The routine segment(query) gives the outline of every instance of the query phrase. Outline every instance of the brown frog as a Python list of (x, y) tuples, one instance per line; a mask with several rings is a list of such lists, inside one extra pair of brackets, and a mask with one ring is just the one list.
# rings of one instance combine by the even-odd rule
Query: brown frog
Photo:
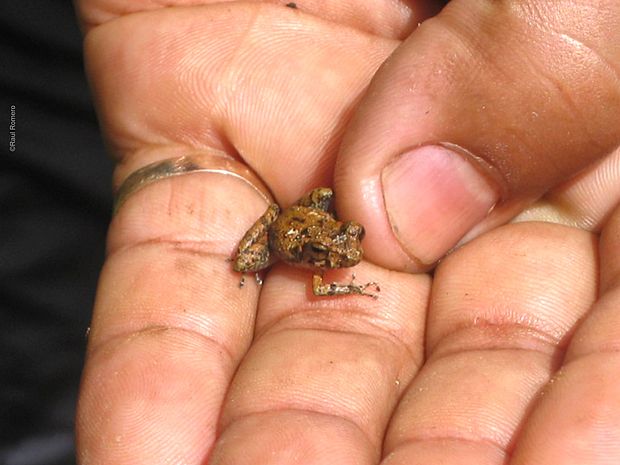
[(323, 283), (323, 271), (329, 269), (351, 267), (359, 263), (363, 255), (361, 243), (365, 233), (363, 226), (354, 221), (344, 222), (338, 221), (330, 210), (333, 193), (330, 188), (321, 187), (313, 190), (292, 206), (281, 212), (278, 204), (271, 204), (266, 211), (246, 233), (240, 243), (233, 265), (234, 270), (240, 272), (257, 272), (268, 267), (278, 259), (295, 266), (312, 269), (319, 272), (313, 276), (313, 294), (319, 296), (327, 296), (357, 294), (378, 298), (375, 294), (367, 293), (366, 289), (372, 285), (379, 292), (379, 286), (373, 282), (362, 285), (353, 284), (354, 276), (349, 284)]

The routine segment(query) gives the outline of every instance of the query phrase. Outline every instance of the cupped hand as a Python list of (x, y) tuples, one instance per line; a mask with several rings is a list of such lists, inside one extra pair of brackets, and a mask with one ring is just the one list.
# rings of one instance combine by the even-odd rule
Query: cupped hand
[[(430, 463), (605, 463), (620, 456), (620, 389), (616, 381), (620, 319), (613, 310), (620, 305), (620, 213), (611, 207), (619, 201), (620, 154), (601, 155), (597, 165), (546, 194), (545, 199), (520, 214), (521, 219), (545, 218), (582, 227), (528, 223), (505, 226), (476, 239), (442, 261), (433, 278), (394, 270), (417, 269), (421, 257), (401, 253), (402, 238), (382, 232), (376, 221), (388, 203), (351, 187), (370, 178), (354, 157), (377, 149), (363, 144), (365, 119), (391, 61), (370, 81), (388, 56), (396, 57), (412, 39), (400, 44), (422, 18), (405, 5), (391, 2), (298, 2), (298, 10), (273, 4), (216, 2), (165, 8), (149, 2), (82, 1), (79, 7), (87, 31), (86, 56), (103, 127), (118, 161), (117, 183), (149, 162), (194, 153), (252, 167), (282, 205), (288, 205), (311, 187), (331, 184), (338, 150), (346, 137), (336, 171), (341, 217), (371, 222), (367, 239), (371, 261), (356, 267), (357, 280), (381, 283), (379, 300), (358, 296), (314, 299), (310, 291), (310, 273), (280, 264), (271, 269), (261, 291), (251, 280), (242, 290), (228, 260), (244, 232), (265, 209), (264, 199), (236, 177), (220, 173), (186, 175), (158, 181), (133, 194), (120, 209), (110, 228), (108, 258), (102, 273), (90, 337), (77, 421), (78, 454), (81, 464), (166, 463)], [(442, 137), (432, 142), (456, 143), (473, 153), (475, 147)], [(349, 279), (351, 269), (328, 275), (335, 280)], [(426, 50), (418, 60), (432, 68), (433, 56)], [(434, 253), (450, 242), (440, 235), (441, 246), (422, 244)], [(371, 140), (392, 140), (379, 130)], [(385, 240), (385, 263), (376, 244)], [(518, 188), (506, 191), (520, 199)]]

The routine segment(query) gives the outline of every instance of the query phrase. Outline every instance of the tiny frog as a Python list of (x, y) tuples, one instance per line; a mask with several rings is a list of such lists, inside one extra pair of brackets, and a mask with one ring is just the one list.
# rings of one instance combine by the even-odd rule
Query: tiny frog
[(367, 293), (366, 289), (371, 285), (379, 292), (379, 286), (373, 282), (362, 285), (353, 284), (354, 276), (349, 284), (323, 283), (323, 271), (329, 269), (351, 267), (359, 263), (363, 255), (361, 243), (365, 233), (363, 226), (354, 221), (344, 222), (338, 221), (330, 210), (333, 193), (330, 188), (321, 187), (313, 190), (292, 206), (281, 212), (277, 204), (271, 204), (267, 210), (245, 234), (240, 242), (238, 250), (233, 262), (233, 269), (238, 272), (257, 272), (270, 266), (274, 261), (281, 260), (292, 265), (315, 270), (312, 289), (315, 296), (328, 296), (358, 294), (378, 298), (375, 294)]

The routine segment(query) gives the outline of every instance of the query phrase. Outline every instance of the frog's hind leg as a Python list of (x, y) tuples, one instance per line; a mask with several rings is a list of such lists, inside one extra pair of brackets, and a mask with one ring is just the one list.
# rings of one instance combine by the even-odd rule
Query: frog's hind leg
[[(233, 269), (238, 272), (256, 272), (268, 267), (272, 261), (269, 250), (268, 241), (268, 231), (270, 226), (278, 216), (280, 211), (278, 205), (272, 203), (267, 210), (254, 224), (246, 233), (241, 240), (236, 254), (233, 260)], [(244, 279), (240, 285), (243, 285)]]
[(320, 187), (314, 189), (297, 201), (296, 205), (307, 207), (314, 208), (327, 212), (330, 210), (333, 197), (333, 192), (331, 188), (324, 187)]
[(377, 299), (377, 295), (365, 291), (369, 287), (375, 287), (376, 292), (380, 292), (380, 288), (376, 282), (371, 282), (361, 285), (354, 284), (355, 274), (352, 275), (351, 281), (349, 284), (331, 283), (324, 283), (322, 274), (315, 274), (313, 277), (313, 294), (317, 296), (325, 296), (348, 295), (355, 294), (368, 296)]

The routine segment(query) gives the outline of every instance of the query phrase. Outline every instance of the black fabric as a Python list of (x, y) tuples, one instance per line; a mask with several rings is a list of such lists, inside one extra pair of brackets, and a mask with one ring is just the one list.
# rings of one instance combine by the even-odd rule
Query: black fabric
[[(70, 1), (23, 0), (4, 3), (0, 17), (0, 433), (0, 465), (62, 465), (75, 463), (73, 447), (73, 426), (76, 396), (97, 278), (103, 259), (105, 234), (111, 208), (111, 163), (105, 155), (83, 72), (81, 38)], [(11, 151), (11, 127), (14, 121), (15, 151)]]

